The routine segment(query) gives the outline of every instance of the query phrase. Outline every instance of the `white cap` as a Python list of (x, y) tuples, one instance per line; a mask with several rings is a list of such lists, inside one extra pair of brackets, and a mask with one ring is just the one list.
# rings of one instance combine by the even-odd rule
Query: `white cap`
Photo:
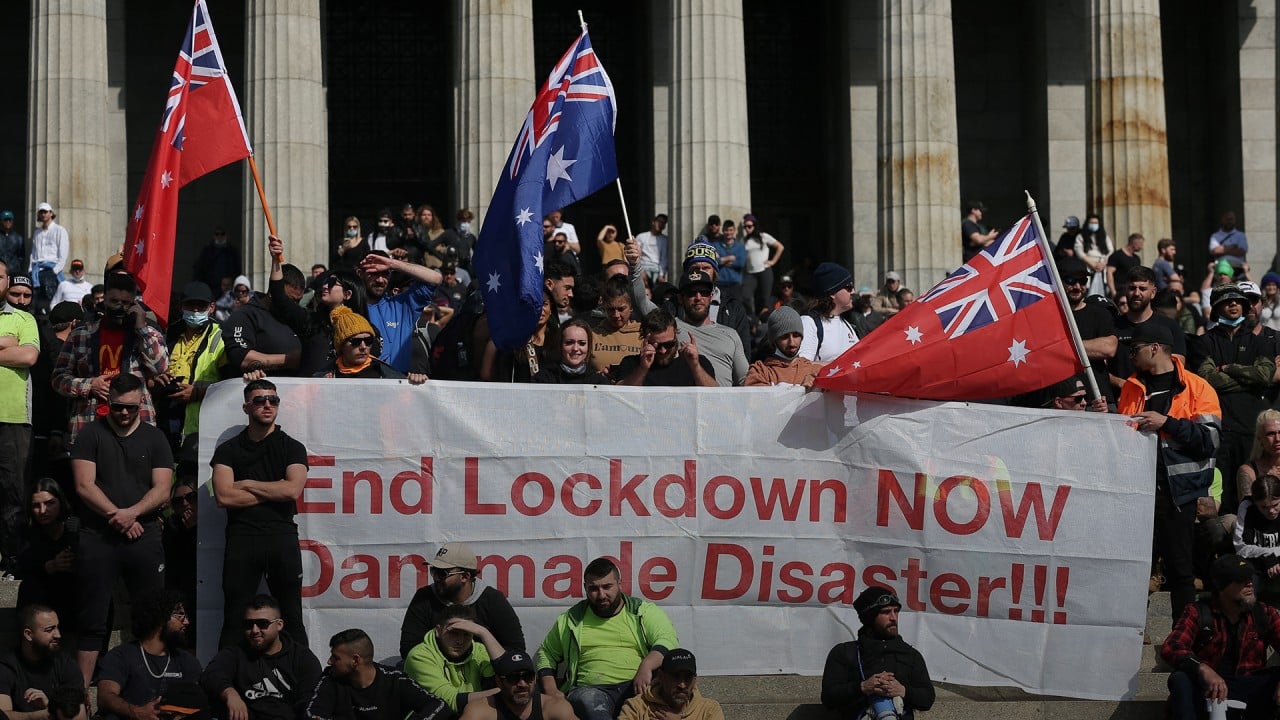
[(52, 206), (47, 202), (43, 202), (38, 205), (37, 212), (46, 211), (53, 212)]
[(893, 271), (888, 271), (885, 276), (886, 281), (901, 281), (901, 277), (898, 273)]

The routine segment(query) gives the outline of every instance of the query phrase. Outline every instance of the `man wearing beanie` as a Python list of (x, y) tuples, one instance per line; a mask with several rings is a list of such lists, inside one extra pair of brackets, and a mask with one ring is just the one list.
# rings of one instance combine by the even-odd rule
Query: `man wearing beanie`
[(786, 384), (801, 385), (809, 389), (822, 366), (799, 355), (800, 346), (803, 339), (803, 326), (799, 314), (792, 308), (784, 306), (773, 311), (768, 320), (768, 338), (774, 348), (773, 354), (766, 359), (754, 362), (748, 371), (744, 385), (753, 386)]
[(1267, 647), (1280, 650), (1280, 615), (1276, 609), (1258, 601), (1255, 594), (1253, 565), (1236, 554), (1219, 557), (1211, 567), (1213, 594), (1209, 601), (1197, 601), (1187, 605), (1160, 649), (1161, 658), (1175, 669), (1168, 678), (1170, 716), (1175, 720), (1189, 720), (1204, 716), (1206, 699), (1212, 701), (1238, 700), (1247, 702), (1247, 717), (1273, 717), (1276, 709), (1276, 689), (1280, 676), (1266, 668)]
[(928, 711), (934, 703), (935, 693), (923, 656), (900, 637), (898, 630), (898, 616), (903, 605), (892, 591), (873, 586), (866, 589), (855, 599), (854, 606), (862, 625), (855, 640), (836, 645), (829, 653), (824, 670), (821, 699), (824, 705), (845, 717), (857, 718), (870, 709), (872, 718), (880, 715), (880, 708), (891, 706), (898, 718), (915, 718), (914, 711)]
[(847, 269), (835, 263), (825, 262), (818, 265), (813, 272), (813, 287), (815, 295), (806, 314), (802, 318), (804, 337), (799, 353), (803, 356), (823, 365), (834, 360), (859, 341), (859, 337), (851, 324), (842, 316), (854, 307), (854, 285), (852, 277)]
[(697, 686), (696, 658), (689, 650), (677, 648), (667, 652), (661, 665), (655, 673), (654, 682), (640, 695), (628, 699), (618, 716), (618, 720), (649, 720), (653, 718), (678, 717), (684, 720), (724, 720), (725, 715), (719, 703), (712, 699), (702, 696)]
[(330, 314), (333, 330), (333, 340), (336, 357), (327, 367), (316, 373), (314, 377), (341, 378), (410, 379), (411, 384), (423, 384), (427, 378), (425, 374), (411, 373), (407, 376), (376, 357), (375, 348), (379, 341), (369, 321), (346, 306), (338, 306)]

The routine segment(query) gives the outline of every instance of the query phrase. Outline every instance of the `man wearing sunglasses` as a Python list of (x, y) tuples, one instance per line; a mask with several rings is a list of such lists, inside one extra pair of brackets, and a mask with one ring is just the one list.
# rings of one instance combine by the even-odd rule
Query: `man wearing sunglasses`
[(98, 678), (98, 704), (101, 717), (135, 720), (156, 720), (167, 715), (159, 706), (167, 704), (204, 710), (207, 704), (198, 686), (202, 668), (197, 658), (185, 648), (189, 619), (180, 595), (174, 589), (160, 588), (137, 597), (131, 608), (134, 641), (116, 646), (104, 656)]
[(399, 648), (401, 656), (407, 658), (414, 647), (422, 642), (427, 633), (439, 624), (438, 618), (449, 606), (462, 605), (473, 608), (475, 621), (489, 630), (499, 645), (508, 650), (524, 650), (525, 641), (520, 620), (503, 593), (479, 577), (477, 555), (463, 542), (450, 542), (440, 547), (433, 557), (426, 561), (433, 582), (417, 590), (410, 602), (402, 624)]
[(641, 353), (624, 357), (621, 362), (610, 370), (610, 377), (619, 378), (618, 384), (632, 386), (667, 387), (717, 387), (716, 372), (707, 358), (700, 356), (696, 340), (691, 335), (689, 344), (681, 344), (677, 336), (677, 320), (664, 310), (655, 308), (643, 320), (640, 327), (642, 346)]
[(830, 651), (825, 664), (822, 685), (822, 704), (844, 717), (860, 717), (871, 707), (873, 717), (884, 717), (883, 712), (893, 710), (888, 716), (907, 719), (915, 718), (915, 711), (928, 711), (934, 703), (935, 693), (923, 656), (900, 636), (898, 622), (902, 604), (892, 590), (873, 586), (863, 591), (854, 601), (854, 608), (861, 623), (855, 640), (838, 644)]
[(725, 716), (720, 704), (715, 700), (702, 696), (698, 689), (696, 659), (690, 651), (682, 648), (677, 648), (667, 652), (661, 665), (655, 675), (655, 681), (644, 693), (628, 700), (621, 711), (618, 720), (649, 720), (653, 718), (676, 717), (689, 720), (724, 720)]
[(498, 693), (477, 702), (469, 702), (461, 716), (462, 720), (542, 720), (578, 720), (570, 704), (561, 697), (542, 694), (538, 691), (534, 661), (530, 655), (521, 650), (507, 652), (493, 660), (493, 666)]
[(264, 577), (270, 592), (278, 601), (284, 623), (299, 644), (308, 645), (301, 607), (302, 567), (295, 516), (296, 501), (305, 484), (308, 467), (307, 449), (276, 425), (281, 399), (273, 382), (261, 378), (245, 385), (243, 410), (249, 420), (245, 430), (218, 446), (211, 460), (213, 493), (218, 506), (227, 509), (226, 534), (222, 580), (224, 596), (224, 617), (219, 648), (233, 647), (240, 637), (241, 609), (249, 605)]
[(1067, 257), (1059, 260), (1057, 264), (1069, 305), (1073, 314), (1090, 361), (1091, 371), (1102, 395), (1109, 403), (1114, 403), (1115, 392), (1111, 384), (1108, 369), (1108, 361), (1115, 356), (1118, 345), (1113, 315), (1101, 305), (1085, 303), (1093, 273), (1084, 261), (1074, 257)]
[(231, 720), (291, 720), (300, 717), (321, 674), (321, 665), (309, 648), (293, 641), (280, 616), (279, 604), (270, 595), (256, 595), (244, 610), (241, 626), (242, 640), (234, 646), (222, 649), (210, 662), (199, 681), (213, 708), (226, 709), (216, 717)]
[(159, 509), (167, 502), (173, 476), (173, 457), (168, 440), (161, 431), (141, 418), (144, 388), (141, 378), (126, 372), (111, 379), (106, 403), (107, 417), (87, 425), (71, 447), (71, 463), (76, 489), (84, 507), (79, 543), (77, 572), (82, 590), (79, 624), (81, 632), (78, 657), (86, 685), (90, 682), (98, 656), (108, 631), (107, 623), (113, 588), (122, 576), (132, 596), (164, 586), (164, 553)]

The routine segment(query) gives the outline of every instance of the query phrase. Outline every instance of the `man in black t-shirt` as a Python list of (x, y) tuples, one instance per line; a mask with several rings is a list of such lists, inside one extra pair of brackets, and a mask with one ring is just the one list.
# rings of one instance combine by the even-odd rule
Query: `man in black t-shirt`
[(1150, 305), (1156, 294), (1154, 272), (1149, 268), (1141, 265), (1131, 269), (1126, 276), (1128, 311), (1115, 319), (1115, 333), (1119, 342), (1123, 346), (1108, 363), (1111, 384), (1117, 393), (1127, 379), (1136, 371), (1130, 355), (1126, 350), (1138, 327), (1150, 323), (1168, 328), (1172, 339), (1171, 354), (1178, 357), (1180, 362), (1185, 364), (1187, 356), (1187, 345), (1185, 333), (1177, 321), (1155, 312)]
[(1110, 383), (1107, 368), (1108, 361), (1115, 356), (1118, 345), (1113, 315), (1102, 306), (1084, 302), (1093, 274), (1086, 262), (1073, 257), (1058, 260), (1058, 271), (1063, 283), (1065, 292), (1087, 354), (1090, 359), (1091, 370), (1102, 396), (1114, 404), (1115, 393)]
[(442, 700), (424, 689), (402, 672), (384, 667), (373, 660), (374, 646), (367, 634), (361, 629), (349, 629), (335, 635), (330, 639), (331, 654), (328, 661), (329, 667), (324, 671), (305, 712), (306, 720), (437, 720), (454, 715)]
[(43, 605), (31, 604), (20, 609), (21, 635), (18, 648), (0, 658), (0, 710), (11, 720), (49, 720), (50, 699), (57, 687), (72, 687), (83, 693), (83, 681), (80, 671), (68, 656), (60, 652), (61, 635), (58, 614), (52, 609)]
[(718, 387), (713, 367), (709, 361), (699, 355), (695, 339), (691, 334), (688, 344), (680, 344), (677, 338), (675, 318), (664, 310), (656, 309), (647, 314), (641, 324), (642, 349), (640, 354), (627, 356), (617, 365), (610, 369), (610, 377), (619, 378), (618, 385), (679, 387), (686, 386)]
[(983, 202), (972, 200), (965, 204), (962, 225), (962, 259), (966, 263), (995, 240), (999, 234), (997, 230), (989, 230), (982, 223), (985, 207)]
[[(98, 685), (98, 706), (102, 717), (135, 720), (156, 720), (165, 713), (158, 707), (165, 704), (202, 710), (208, 706), (198, 686), (202, 668), (198, 660), (183, 647), (189, 622), (179, 592), (168, 588), (161, 588), (139, 596), (132, 606), (132, 629), (136, 640), (113, 648), (103, 658)], [(198, 712), (196, 718), (206, 715)]]
[(1107, 287), (1112, 288), (1114, 298), (1127, 293), (1128, 274), (1131, 270), (1142, 265), (1140, 254), (1145, 242), (1144, 237), (1139, 233), (1132, 233), (1129, 237), (1126, 245), (1112, 253), (1107, 259)]
[(213, 489), (216, 503), (227, 510), (226, 537), (222, 578), (224, 597), (224, 619), (219, 648), (231, 647), (239, 641), (241, 612), (255, 596), (264, 575), (271, 594), (280, 602), (281, 616), (296, 642), (308, 645), (301, 607), (302, 566), (295, 520), (296, 500), (305, 485), (308, 463), (306, 448), (275, 425), (281, 400), (274, 384), (261, 378), (245, 385), (243, 410), (250, 420), (245, 430), (217, 447), (211, 460)]
[(163, 530), (159, 510), (168, 499), (173, 476), (173, 455), (166, 435), (154, 426), (141, 421), (140, 407), (143, 401), (142, 379), (130, 373), (122, 373), (111, 379), (108, 395), (108, 416), (84, 427), (71, 449), (73, 477), (83, 508), (77, 567), (82, 592), (79, 624), (81, 633), (78, 660), (86, 686), (91, 680), (98, 655), (107, 634), (107, 621), (114, 585), (122, 575), (131, 595), (163, 586), (164, 572)]

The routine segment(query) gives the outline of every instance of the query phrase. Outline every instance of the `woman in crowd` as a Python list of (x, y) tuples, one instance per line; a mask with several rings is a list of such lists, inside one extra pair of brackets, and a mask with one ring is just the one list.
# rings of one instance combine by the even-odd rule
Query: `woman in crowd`
[(336, 249), (337, 261), (337, 266), (349, 269), (353, 269), (357, 267), (370, 250), (369, 244), (362, 234), (360, 222), (355, 216), (349, 216), (344, 220), (342, 238)]
[(853, 326), (841, 316), (853, 308), (854, 283), (848, 270), (834, 263), (824, 262), (816, 267), (813, 274), (813, 287), (816, 298), (810, 302), (807, 313), (801, 318), (803, 327), (803, 338), (799, 353), (800, 356), (824, 365), (838, 357), (859, 341)]
[(354, 273), (348, 270), (337, 270), (329, 273), (312, 300), (312, 309), (308, 311), (289, 296), (285, 287), (283, 267), (279, 261), (284, 252), (283, 241), (274, 237), (269, 240), (269, 249), (273, 259), (270, 273), (269, 292), (272, 298), (271, 313), (276, 319), (285, 324), (297, 335), (301, 343), (301, 355), (298, 373), (303, 376), (312, 375), (330, 364), (335, 356), (331, 315), (334, 309), (344, 306), (361, 315), (366, 314), (367, 306), (364, 285)]
[(547, 363), (554, 361), (557, 354), (558, 321), (553, 310), (553, 301), (549, 290), (544, 288), (543, 305), (537, 326), (527, 343), (516, 351), (499, 351), (492, 340), (487, 343), (480, 370), (480, 378), (485, 381), (529, 383)]
[(1280, 476), (1280, 411), (1269, 409), (1261, 412), (1256, 419), (1254, 444), (1249, 460), (1238, 469), (1236, 476), (1238, 498), (1250, 497), (1255, 480), (1266, 475)]
[(1272, 605), (1280, 596), (1280, 477), (1266, 473), (1253, 482), (1249, 498), (1244, 500), (1239, 507), (1234, 537), (1234, 545), (1236, 554), (1249, 560), (1254, 566), (1257, 576), (1256, 583), (1259, 599)]
[(1111, 289), (1105, 286), (1107, 259), (1114, 250), (1107, 234), (1101, 223), (1099, 214), (1095, 212), (1088, 215), (1085, 224), (1077, 236), (1074, 250), (1075, 256), (1086, 262), (1093, 272), (1093, 278), (1088, 291), (1088, 295), (1103, 295), (1110, 296)]
[(579, 318), (574, 318), (565, 323), (560, 330), (560, 355), (558, 364), (546, 363), (533, 378), (533, 382), (551, 384), (587, 384), (604, 385), (611, 384), (606, 375), (591, 369), (591, 358), (594, 339), (592, 330), (587, 322)]
[(50, 478), (41, 478), (36, 483), (28, 503), (29, 526), (27, 533), (27, 545), (18, 558), (18, 570), (22, 581), (19, 587), (17, 603), (18, 608), (34, 601), (49, 606), (56, 610), (64, 627), (73, 627), (78, 610), (79, 584), (76, 572), (76, 558), (75, 549), (78, 537), (79, 521), (73, 515), (62, 490), (56, 481)]
[(1262, 277), (1261, 284), (1263, 296), (1259, 312), (1258, 322), (1263, 325), (1273, 330), (1280, 331), (1280, 274), (1269, 272)]

